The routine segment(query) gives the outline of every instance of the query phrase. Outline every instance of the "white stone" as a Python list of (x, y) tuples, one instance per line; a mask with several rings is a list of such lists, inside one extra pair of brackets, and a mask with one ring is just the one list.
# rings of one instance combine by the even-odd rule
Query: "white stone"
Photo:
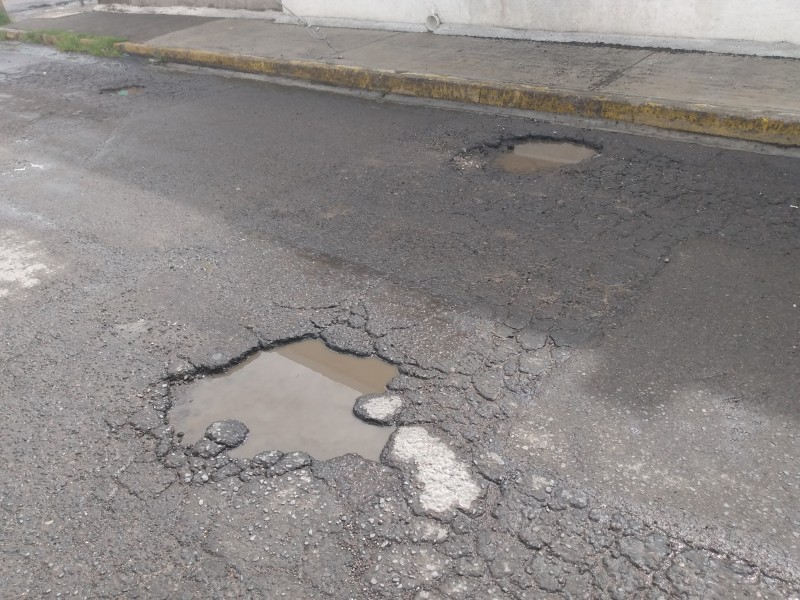
[(399, 412), (402, 407), (403, 403), (402, 399), (396, 395), (384, 395), (370, 398), (363, 403), (362, 408), (369, 418), (379, 421), (385, 421), (391, 419)]
[(480, 489), (467, 468), (447, 445), (439, 439), (429, 434), (427, 430), (419, 426), (399, 428), (393, 439), (392, 454), (397, 461), (414, 466), (416, 479), (423, 487), (420, 497), (420, 502), (424, 510), (442, 513), (458, 508), (466, 510), (470, 508), (480, 495)]

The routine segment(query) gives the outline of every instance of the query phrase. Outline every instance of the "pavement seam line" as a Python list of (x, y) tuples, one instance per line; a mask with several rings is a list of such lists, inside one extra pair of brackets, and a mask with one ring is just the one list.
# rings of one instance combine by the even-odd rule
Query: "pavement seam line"
[[(354, 46), (343, 51), (338, 54), (342, 57), (347, 54), (356, 50), (359, 50), (378, 43), (383, 42), (398, 36), (401, 33), (395, 32), (380, 38), (358, 45)], [(335, 52), (322, 57), (322, 59), (329, 59), (336, 58)]]
[(610, 73), (599, 81), (589, 87), (589, 91), (598, 91), (619, 80), (628, 71), (654, 55), (657, 51), (652, 51), (645, 56), (631, 64), (621, 69), (616, 70)]

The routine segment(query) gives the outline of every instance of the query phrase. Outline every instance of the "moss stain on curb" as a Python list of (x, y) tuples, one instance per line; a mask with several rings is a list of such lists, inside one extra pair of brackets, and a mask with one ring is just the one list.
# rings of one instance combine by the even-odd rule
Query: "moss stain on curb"
[(4, 7), (2, 0), (0, 0), (0, 26), (4, 26), (10, 23), (11, 21)]
[(122, 55), (116, 45), (125, 41), (123, 38), (85, 34), (68, 31), (57, 30), (26, 31), (5, 29), (5, 39), (29, 43), (43, 44), (53, 46), (64, 52), (84, 53), (100, 57), (116, 57)]

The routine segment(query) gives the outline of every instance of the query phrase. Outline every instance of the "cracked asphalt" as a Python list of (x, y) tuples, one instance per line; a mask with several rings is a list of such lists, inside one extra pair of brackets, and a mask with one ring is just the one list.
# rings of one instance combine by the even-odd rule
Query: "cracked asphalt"
[[(0, 44), (0, 408), (3, 418), (0, 452), (0, 588), (6, 598), (322, 598), (343, 599), (800, 598), (800, 474), (798, 416), (800, 317), (800, 159), (574, 128), (522, 119), (412, 106), (169, 69), (131, 60), (102, 60), (64, 55), (42, 48), (5, 43)], [(335, 350), (379, 356), (399, 367), (385, 398), (372, 399), (378, 420), (399, 426), (377, 463), (352, 455), (319, 462), (299, 448), (265, 448), (251, 459), (231, 459), (221, 442), (183, 439), (169, 421), (176, 386), (222, 370), (261, 350), (315, 336)], [(499, 145), (540, 136), (584, 142), (600, 153), (590, 161), (526, 177), (495, 172), (487, 165)], [(139, 86), (136, 95), (99, 92)]]

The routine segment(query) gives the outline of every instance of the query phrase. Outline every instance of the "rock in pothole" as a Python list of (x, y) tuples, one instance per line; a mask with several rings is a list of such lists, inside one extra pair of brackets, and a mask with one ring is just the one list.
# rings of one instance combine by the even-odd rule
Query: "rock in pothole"
[(205, 437), (220, 445), (230, 448), (234, 448), (243, 444), (249, 434), (249, 430), (245, 424), (239, 421), (233, 420), (226, 420), (212, 423), (206, 430)]
[(312, 465), (312, 457), (306, 453), (298, 451), (286, 454), (267, 470), (270, 475), (277, 476)]
[(284, 456), (283, 452), (275, 450), (268, 450), (270, 451), (265, 451), (258, 454), (254, 457), (252, 462), (256, 465), (268, 468), (275, 464)]
[(201, 457), (202, 458), (211, 458), (216, 456), (222, 452), (225, 448), (225, 446), (208, 439), (204, 439), (199, 441), (192, 447), (191, 451), (192, 455)]
[(393, 394), (375, 394), (363, 396), (357, 399), (353, 409), (354, 414), (364, 421), (380, 425), (393, 425), (403, 406), (403, 401), (400, 396)]

